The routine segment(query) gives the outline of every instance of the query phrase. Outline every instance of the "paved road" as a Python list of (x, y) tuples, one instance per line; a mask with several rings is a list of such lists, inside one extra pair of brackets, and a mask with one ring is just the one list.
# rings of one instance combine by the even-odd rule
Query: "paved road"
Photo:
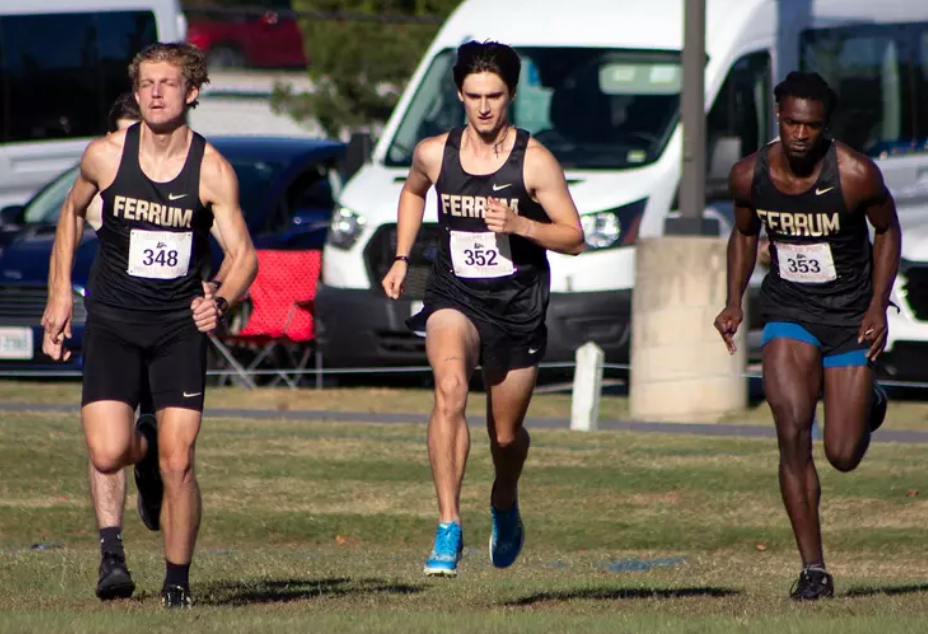
[[(424, 414), (358, 413), (304, 410), (288, 411), (215, 408), (208, 408), (205, 413), (207, 417), (302, 420), (321, 420), (391, 424), (416, 422), (425, 424), (429, 417)], [(720, 424), (668, 423), (654, 423), (631, 421), (606, 420), (598, 423), (601, 430), (727, 437), (775, 438), (775, 432), (772, 426)], [(928, 431), (916, 431), (880, 429), (873, 437), (874, 442), (928, 443)], [(78, 406), (53, 404), (0, 403), (0, 411), (37, 411), (71, 413), (77, 414)], [(569, 429), (569, 420), (552, 418), (532, 418), (526, 422), (527, 427), (541, 429)], [(483, 426), (486, 422), (484, 417), (469, 417), (470, 424)]]

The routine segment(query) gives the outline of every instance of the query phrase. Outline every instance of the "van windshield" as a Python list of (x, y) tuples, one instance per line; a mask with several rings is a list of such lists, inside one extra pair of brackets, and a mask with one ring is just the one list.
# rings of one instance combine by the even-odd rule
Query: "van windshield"
[[(679, 54), (581, 48), (518, 48), (522, 61), (522, 73), (509, 115), (513, 124), (530, 132), (553, 153), (565, 169), (618, 169), (638, 167), (656, 161), (677, 124), (682, 78)], [(465, 123), (465, 116), (452, 77), (455, 51), (448, 49), (435, 57), (410, 103), (386, 154), (386, 166), (409, 167), (415, 145), (424, 138), (442, 133)]]

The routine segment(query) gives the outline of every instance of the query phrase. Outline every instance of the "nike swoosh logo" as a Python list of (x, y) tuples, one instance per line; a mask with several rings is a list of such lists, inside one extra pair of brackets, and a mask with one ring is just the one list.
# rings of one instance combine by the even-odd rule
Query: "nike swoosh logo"
[(187, 194), (183, 194), (177, 195), (173, 194), (169, 194), (167, 198), (171, 201), (177, 200), (183, 198), (187, 196)]
[(528, 354), (533, 354), (537, 353), (539, 349), (535, 348), (529, 348), (528, 350)]
[(830, 188), (823, 189), (819, 189), (817, 188), (814, 193), (818, 196), (822, 195), (834, 189), (834, 187), (828, 187)]
[(503, 189), (505, 189), (511, 186), (513, 184), (511, 183), (507, 184), (501, 185), (494, 184), (492, 187), (493, 191), (499, 191)]
[(191, 393), (187, 393), (187, 391), (183, 392), (183, 397), (188, 398), (190, 398), (198, 396), (202, 394), (202, 392)]

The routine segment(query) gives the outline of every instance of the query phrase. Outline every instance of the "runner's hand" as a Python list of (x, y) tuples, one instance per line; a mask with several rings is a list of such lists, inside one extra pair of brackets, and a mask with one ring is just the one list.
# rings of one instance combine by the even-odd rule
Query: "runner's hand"
[(484, 213), (484, 218), (488, 228), (495, 233), (513, 234), (518, 233), (521, 226), (525, 219), (516, 214), (509, 206), (505, 205), (498, 199), (491, 197), (487, 199), (487, 207)]
[(218, 320), (219, 312), (214, 299), (212, 289), (210, 284), (204, 281), (202, 284), (204, 292), (204, 297), (195, 297), (191, 304), (191, 309), (193, 313), (193, 319), (199, 331), (206, 333), (210, 332), (218, 326)]
[(395, 300), (399, 298), (404, 291), (404, 284), (408, 269), (408, 263), (402, 260), (396, 260), (384, 278), (382, 284), (387, 297)]
[(71, 355), (71, 351), (64, 346), (64, 341), (71, 338), (72, 334), (71, 330), (73, 310), (73, 298), (71, 293), (62, 293), (50, 294), (47, 306), (42, 319), (42, 325), (44, 330), (43, 339), (43, 352), (55, 361), (67, 361)]
[(716, 318), (714, 324), (722, 337), (731, 355), (738, 351), (733, 339), (744, 317), (742, 308), (739, 306), (734, 307), (727, 307)]
[(871, 362), (876, 360), (885, 346), (888, 331), (887, 326), (885, 309), (880, 306), (871, 306), (865, 314), (861, 323), (859, 331), (858, 342), (870, 341), (871, 345), (866, 356)]

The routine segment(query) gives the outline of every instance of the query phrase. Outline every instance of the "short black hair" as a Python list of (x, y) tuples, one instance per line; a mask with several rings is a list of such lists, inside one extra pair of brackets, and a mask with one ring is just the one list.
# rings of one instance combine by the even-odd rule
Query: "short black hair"
[(108, 128), (108, 132), (115, 132), (118, 128), (118, 121), (124, 119), (139, 120), (140, 116), (140, 109), (133, 93), (131, 92), (125, 92), (118, 96), (112, 105), (109, 112), (107, 122)]
[(826, 120), (829, 119), (837, 104), (837, 95), (823, 78), (817, 72), (804, 72), (794, 71), (789, 73), (785, 79), (775, 87), (774, 94), (778, 106), (784, 98), (789, 97), (818, 101), (825, 105), (826, 115)]
[(463, 84), (466, 77), (471, 74), (485, 72), (490, 72), (499, 76), (509, 89), (510, 95), (514, 94), (518, 83), (521, 69), (521, 61), (518, 54), (510, 46), (493, 41), (478, 42), (473, 40), (460, 46), (457, 50), (457, 59), (453, 69), (453, 77), (458, 90), (462, 90)]

